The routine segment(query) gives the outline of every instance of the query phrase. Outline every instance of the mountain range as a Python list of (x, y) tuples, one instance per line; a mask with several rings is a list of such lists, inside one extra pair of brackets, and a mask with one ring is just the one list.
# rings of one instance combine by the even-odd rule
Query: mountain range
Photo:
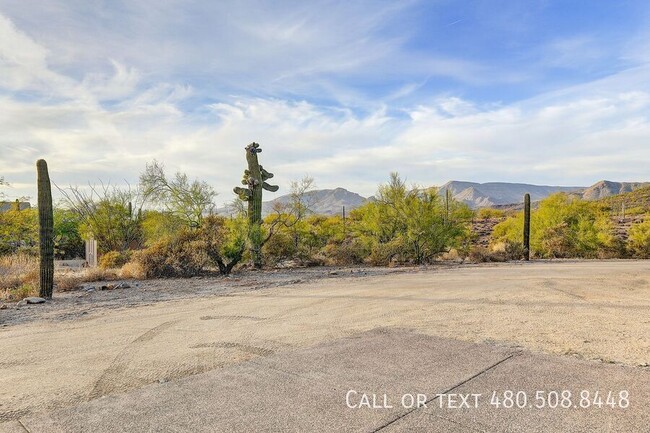
[[(370, 200), (358, 194), (339, 187), (334, 189), (326, 189), (314, 190), (306, 192), (303, 199), (307, 207), (315, 214), (327, 215), (340, 214), (344, 205), (347, 211), (359, 207)], [(279, 205), (286, 205), (291, 199), (291, 195), (284, 195), (267, 202), (263, 202), (262, 207), (262, 214), (267, 215), (273, 212), (274, 208)]]
[[(466, 204), (473, 209), (485, 207), (505, 207), (522, 202), (524, 194), (529, 193), (533, 202), (541, 200), (554, 193), (561, 192), (568, 193), (586, 200), (596, 200), (636, 190), (641, 188), (650, 186), (650, 182), (617, 182), (602, 180), (589, 187), (579, 186), (554, 186), (517, 183), (496, 182), (480, 183), (461, 181), (450, 181), (439, 187), (438, 192), (443, 198), (448, 189), (453, 198)], [(313, 213), (327, 215), (340, 214), (344, 205), (347, 211), (354, 209), (369, 201), (374, 201), (374, 197), (367, 198), (355, 193), (339, 187), (334, 189), (327, 189), (313, 190), (306, 193), (303, 199)], [(263, 215), (271, 214), (276, 206), (286, 204), (291, 200), (291, 196), (287, 194), (263, 203), (262, 210)]]

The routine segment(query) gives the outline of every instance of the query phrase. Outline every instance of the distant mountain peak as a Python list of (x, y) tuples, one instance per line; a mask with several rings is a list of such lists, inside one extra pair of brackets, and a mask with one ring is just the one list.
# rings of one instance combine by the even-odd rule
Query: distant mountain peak
[(523, 198), (526, 193), (530, 193), (532, 201), (539, 201), (554, 193), (561, 192), (574, 194), (586, 200), (595, 200), (623, 193), (630, 192), (642, 187), (650, 185), (648, 182), (617, 182), (606, 180), (602, 180), (589, 187), (536, 185), (520, 183), (492, 182), (480, 183), (461, 181), (449, 181), (439, 188), (439, 194), (444, 195), (448, 189), (455, 199), (464, 203), (472, 208), (476, 208), (509, 205), (523, 202)]
[[(606, 180), (602, 180), (589, 187), (536, 185), (523, 183), (491, 182), (482, 183), (452, 180), (437, 188), (439, 195), (444, 197), (448, 189), (451, 193), (453, 198), (466, 204), (473, 209), (485, 207), (499, 207), (523, 203), (523, 198), (526, 193), (530, 193), (532, 201), (538, 201), (558, 192), (573, 194), (586, 200), (594, 200), (633, 191), (639, 188), (650, 186), (650, 182), (618, 182)], [(333, 215), (342, 213), (343, 206), (348, 211), (355, 209), (366, 203), (376, 201), (375, 197), (366, 198), (342, 187), (337, 187), (332, 189), (323, 189), (313, 190), (305, 193), (305, 200), (313, 213), (323, 215)], [(275, 204), (287, 204), (291, 198), (290, 193), (262, 203), (262, 211), (264, 215), (272, 214)], [(228, 213), (228, 209), (218, 209), (218, 213)]]
[[(366, 203), (368, 199), (358, 194), (341, 187), (337, 187), (333, 189), (321, 189), (309, 191), (305, 193), (305, 200), (308, 204), (308, 206), (313, 213), (323, 215), (332, 215), (342, 213), (343, 206), (348, 211), (357, 208)], [(274, 207), (278, 204), (287, 204), (290, 200), (292, 195), (288, 194), (276, 198), (262, 204), (262, 212), (266, 215), (273, 212)]]

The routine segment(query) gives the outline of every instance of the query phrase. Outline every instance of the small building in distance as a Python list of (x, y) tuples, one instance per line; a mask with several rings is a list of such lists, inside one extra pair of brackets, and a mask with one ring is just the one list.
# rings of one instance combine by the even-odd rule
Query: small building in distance
[[(13, 201), (0, 201), (0, 212), (6, 212), (12, 209), (13, 209), (17, 202)], [(28, 202), (18, 202), (19, 206), (19, 210), (31, 209), (31, 204)]]

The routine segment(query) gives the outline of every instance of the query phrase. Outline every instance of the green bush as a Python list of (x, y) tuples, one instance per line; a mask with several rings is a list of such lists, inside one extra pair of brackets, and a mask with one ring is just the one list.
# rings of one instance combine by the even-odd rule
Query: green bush
[(331, 243), (325, 246), (322, 250), (322, 255), (324, 256), (326, 264), (342, 266), (363, 264), (369, 253), (367, 246), (358, 240), (346, 240), (345, 242), (337, 243)]
[(294, 257), (297, 251), (297, 248), (294, 241), (288, 232), (281, 231), (274, 234), (269, 239), (264, 245), (262, 250), (264, 259), (267, 264), (273, 266), (284, 260), (290, 259)]
[(435, 190), (419, 188), (415, 186), (408, 188), (398, 174), (392, 173), (389, 182), (379, 188), (376, 202), (369, 203), (351, 213), (352, 231), (357, 238), (370, 245), (369, 263), (383, 265), (394, 261), (406, 263), (421, 264), (430, 262), (442, 253), (463, 246), (470, 235), (469, 224), (473, 212), (463, 203), (452, 200), (447, 208)]
[(186, 223), (176, 215), (168, 212), (162, 212), (154, 210), (146, 210), (143, 214), (141, 225), (145, 245), (151, 245), (161, 238), (172, 237), (186, 227)]
[[(597, 204), (585, 201), (561, 193), (552, 195), (540, 203), (538, 210), (531, 212), (531, 252), (534, 256), (548, 258), (565, 258), (572, 257), (593, 258), (608, 254), (616, 249), (616, 243), (611, 222), (608, 214), (601, 209)], [(492, 236), (492, 242), (508, 242), (521, 244), (523, 240), (523, 211), (495, 226)]]
[(199, 239), (203, 244), (208, 258), (212, 265), (218, 267), (221, 274), (229, 274), (232, 270), (243, 258), (245, 253), (246, 241), (248, 233), (248, 222), (246, 218), (242, 216), (235, 218), (228, 219), (220, 216), (208, 216), (203, 219), (201, 228), (198, 232)]
[(490, 208), (482, 208), (477, 211), (476, 216), (477, 219), (488, 219), (501, 218), (505, 216), (505, 212), (503, 210)]
[(633, 225), (629, 230), (628, 243), (629, 248), (635, 256), (643, 258), (650, 258), (650, 218), (647, 217), (644, 221)]
[(31, 208), (20, 211), (13, 209), (6, 212), (0, 212), (0, 255), (19, 253), (38, 254), (38, 212), (36, 208)]

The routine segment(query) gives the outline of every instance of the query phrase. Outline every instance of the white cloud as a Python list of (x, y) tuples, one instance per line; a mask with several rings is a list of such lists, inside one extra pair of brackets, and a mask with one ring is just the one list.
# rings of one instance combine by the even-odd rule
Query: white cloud
[[(120, 34), (90, 31), (90, 23), (115, 23), (115, 12), (99, 8), (80, 15), (81, 4), (52, 1), (39, 12), (51, 14), (70, 31), (24, 32), (0, 13), (0, 164), (2, 175), (16, 186), (10, 194), (34, 196), (34, 162), (39, 158), (48, 159), (53, 181), (62, 186), (98, 180), (135, 183), (146, 162), (156, 158), (172, 171), (180, 170), (211, 182), (221, 194), (218, 200), (228, 202), (244, 168), (243, 146), (254, 140), (263, 144), (262, 162), (286, 193), (290, 181), (311, 173), (319, 187), (342, 186), (369, 196), (393, 170), (422, 185), (439, 184), (450, 179), (482, 181), (521, 181), (555, 184), (589, 184), (605, 176), (615, 180), (647, 180), (650, 155), (650, 69), (643, 65), (591, 82), (544, 93), (524, 101), (512, 103), (475, 101), (450, 91), (443, 95), (417, 98), (431, 76), (452, 76), (473, 84), (493, 81), (496, 70), (464, 60), (431, 56), (418, 61), (398, 49), (403, 40), (397, 36), (377, 37), (376, 30), (385, 26), (387, 15), (400, 13), (391, 2), (373, 10), (366, 4), (344, 4), (316, 11), (302, 6), (285, 15), (285, 9), (273, 10), (210, 6), (221, 21), (212, 24), (197, 18), (190, 8), (174, 14), (180, 2), (159, 2), (159, 7), (143, 15), (139, 2), (131, 2)], [(364, 98), (363, 91), (331, 77), (338, 74), (370, 82), (384, 76), (399, 76), (403, 79), (383, 97)], [(225, 39), (183, 40), (183, 36), (166, 34), (165, 29), (186, 29), (190, 24), (223, 26), (219, 34)], [(518, 80), (518, 72), (497, 78), (502, 81)], [(88, 40), (75, 45), (78, 34), (88, 35)], [(394, 102), (406, 97), (413, 102), (402, 106)], [(201, 76), (196, 82), (185, 78), (194, 74)]]

